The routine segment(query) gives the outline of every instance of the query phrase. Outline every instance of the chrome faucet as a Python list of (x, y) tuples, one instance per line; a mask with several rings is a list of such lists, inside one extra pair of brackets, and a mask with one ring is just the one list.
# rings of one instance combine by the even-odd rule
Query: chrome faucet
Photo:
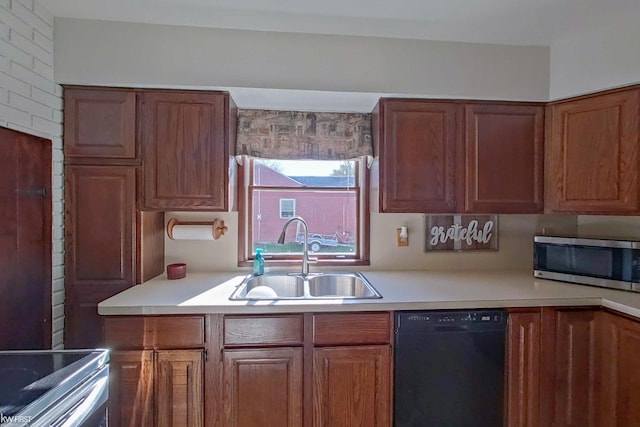
[(309, 271), (309, 263), (317, 261), (317, 259), (313, 258), (309, 258), (308, 253), (308, 229), (307, 224), (303, 218), (297, 216), (291, 218), (285, 222), (278, 240), (278, 244), (284, 244), (286, 230), (288, 225), (293, 222), (296, 221), (301, 223), (303, 227), (304, 233), (303, 249), (302, 264), (302, 275), (308, 275)]

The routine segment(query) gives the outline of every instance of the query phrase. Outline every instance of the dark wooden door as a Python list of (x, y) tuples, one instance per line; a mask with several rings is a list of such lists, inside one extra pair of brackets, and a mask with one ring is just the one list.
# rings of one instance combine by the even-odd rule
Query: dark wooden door
[(139, 124), (142, 136), (144, 172), (144, 189), (143, 206), (148, 209), (165, 210), (169, 209), (206, 210), (226, 210), (228, 189), (228, 166), (229, 148), (226, 143), (229, 130), (225, 127), (228, 117), (228, 95), (220, 93), (180, 92), (150, 92), (139, 95)]
[(389, 345), (376, 345), (378, 346), (338, 347), (315, 348), (313, 359), (313, 427), (389, 427), (391, 420), (390, 372), (391, 368), (390, 349)]
[(110, 384), (109, 407), (109, 425), (113, 427), (151, 427), (155, 426), (153, 414), (155, 398), (154, 389), (153, 350), (145, 350), (143, 351), (115, 351), (110, 354)]
[(546, 312), (543, 321), (543, 346), (552, 346), (546, 350), (543, 359), (542, 395), (549, 400), (543, 404), (541, 425), (599, 427), (602, 405), (602, 333), (600, 317), (602, 313), (598, 310), (584, 309), (558, 309)]
[(84, 158), (92, 158), (96, 161), (100, 160), (117, 159), (122, 163), (126, 161), (135, 161), (138, 157), (138, 153), (136, 141), (136, 94), (133, 90), (109, 88), (83, 87), (72, 87), (64, 88), (65, 115), (64, 120), (64, 146), (65, 158), (67, 162), (74, 162)]
[(0, 127), (0, 217), (0, 296), (0, 349), (43, 349), (51, 347), (51, 203), (51, 147), (49, 141)]
[(66, 293), (65, 316), (65, 346), (71, 348), (99, 346), (102, 342), (101, 320), (97, 313), (97, 303), (135, 284), (136, 247), (135, 172), (134, 167), (116, 166), (73, 166), (65, 167), (66, 196), (65, 241), (65, 285)]
[(386, 100), (382, 99), (379, 108), (378, 152), (380, 157), (380, 208), (382, 212), (420, 212), (441, 213), (456, 212), (462, 200), (461, 162), (462, 146), (459, 142), (458, 130), (459, 126), (460, 106), (453, 103), (443, 103), (403, 100)]
[(479, 104), (465, 105), (466, 187), (464, 212), (475, 213), (534, 213), (541, 212), (543, 208), (543, 173), (544, 107), (537, 105)]
[(640, 371), (638, 367), (638, 355), (640, 355), (640, 322), (628, 319), (615, 314), (604, 313), (603, 362), (604, 371), (602, 385), (602, 394), (604, 402), (602, 413), (601, 426), (607, 427), (640, 426)]
[(274, 348), (266, 349), (224, 350), (224, 376), (223, 405), (225, 412), (225, 427), (279, 426), (286, 427), (298, 427), (302, 425), (303, 379), (302, 363), (303, 355), (303, 348)]
[(204, 403), (203, 364), (204, 354), (203, 350), (160, 350), (156, 352), (155, 370), (156, 408), (156, 427), (202, 427), (204, 423)]
[(551, 127), (547, 137), (546, 158), (545, 211), (553, 212), (600, 213), (634, 213), (640, 210), (638, 174), (640, 123), (640, 90), (634, 89), (564, 102), (550, 106), (547, 113)]
[(506, 394), (507, 421), (506, 425), (510, 427), (540, 427), (539, 409), (540, 401), (541, 315), (540, 309), (531, 309), (509, 313), (508, 320)]

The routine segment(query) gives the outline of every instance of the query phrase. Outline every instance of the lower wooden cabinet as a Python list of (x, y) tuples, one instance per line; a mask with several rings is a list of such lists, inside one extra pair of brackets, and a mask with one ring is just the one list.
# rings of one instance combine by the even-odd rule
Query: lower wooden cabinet
[(601, 387), (603, 400), (601, 426), (612, 427), (640, 426), (640, 370), (638, 366), (640, 351), (640, 322), (609, 313), (603, 313), (603, 324), (604, 328), (603, 339), (603, 376), (604, 380)]
[(104, 322), (105, 341), (111, 349), (110, 378), (109, 425), (117, 427), (161, 426), (182, 427), (202, 427), (204, 423), (204, 405), (205, 321), (204, 316), (118, 316), (106, 318)]
[(111, 354), (111, 378), (109, 416), (110, 426), (169, 426), (200, 427), (204, 425), (203, 414), (204, 397), (203, 376), (204, 350), (144, 350), (142, 351), (116, 351)]
[[(120, 316), (105, 319), (105, 338), (111, 349), (110, 426), (202, 426), (245, 427), (260, 426), (315, 427), (390, 426), (392, 417), (392, 315), (385, 313), (321, 313), (244, 316)], [(509, 310), (506, 379), (506, 426), (514, 427), (583, 426), (606, 427), (640, 426), (640, 371), (637, 367), (640, 350), (640, 322), (597, 308), (533, 308)]]
[(540, 427), (540, 374), (541, 328), (541, 310), (537, 308), (522, 311), (510, 312), (508, 318), (506, 386), (506, 407), (507, 427)]
[(154, 405), (153, 368), (153, 350), (146, 350), (142, 351), (113, 351), (110, 355), (109, 426), (129, 426), (152, 427), (154, 422), (153, 409)]
[(552, 381), (546, 385), (546, 395), (553, 398), (550, 404), (552, 410), (544, 412), (549, 415), (553, 414), (553, 419), (546, 420), (560, 426), (574, 426), (595, 427), (600, 426), (601, 406), (602, 400), (600, 395), (602, 380), (602, 335), (600, 331), (600, 319), (602, 312), (598, 310), (585, 309), (559, 309), (546, 314), (548, 326), (543, 345), (554, 346), (547, 351), (547, 360), (543, 360), (548, 376)]
[(156, 418), (155, 425), (160, 427), (165, 426), (169, 427), (176, 426), (201, 427), (204, 423), (203, 417), (204, 399), (203, 370), (204, 350), (163, 350), (156, 352), (155, 366)]
[(223, 356), (224, 376), (223, 405), (225, 413), (225, 426), (236, 427), (270, 426), (293, 427), (302, 426), (303, 412), (303, 348), (273, 348), (271, 349), (257, 349), (225, 350)]
[(391, 359), (389, 345), (376, 345), (374, 346), (354, 346), (319, 348), (314, 349), (313, 360), (313, 427), (337, 427), (384, 427), (390, 425), (391, 402), (390, 373)]
[(640, 371), (638, 367), (638, 356), (640, 352), (640, 322), (620, 315), (595, 308), (540, 308), (513, 312), (509, 313), (509, 330), (507, 350), (507, 425), (511, 427), (548, 426), (623, 427), (640, 426)]
[(221, 423), (224, 427), (287, 426), (368, 427), (389, 426), (391, 422), (391, 316), (389, 312), (376, 313), (353, 313), (291, 314), (248, 316), (225, 316), (219, 333), (222, 350), (222, 404), (215, 402), (210, 403), (224, 412)]
[(312, 423), (313, 427), (374, 427), (389, 426), (391, 422), (391, 408), (392, 404), (391, 383), (392, 362), (391, 358), (392, 314), (387, 312), (374, 313), (328, 313), (314, 314), (311, 319), (313, 335), (312, 370), (311, 374), (312, 380), (311, 392), (313, 404)]

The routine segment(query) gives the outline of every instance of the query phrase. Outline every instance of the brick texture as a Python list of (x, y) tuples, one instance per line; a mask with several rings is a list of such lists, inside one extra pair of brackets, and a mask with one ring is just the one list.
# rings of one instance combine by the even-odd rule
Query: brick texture
[(64, 222), (62, 130), (62, 88), (55, 84), (53, 77), (53, 15), (40, 4), (38, 0), (0, 0), (0, 126), (6, 127), (52, 140), (52, 196), (53, 200), (52, 301), (52, 326), (53, 348), (63, 348), (64, 306)]

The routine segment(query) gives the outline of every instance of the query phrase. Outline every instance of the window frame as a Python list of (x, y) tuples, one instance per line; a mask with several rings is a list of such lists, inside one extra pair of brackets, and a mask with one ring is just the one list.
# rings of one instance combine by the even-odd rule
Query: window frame
[[(296, 216), (296, 199), (294, 198), (280, 198), (279, 201), (279, 215), (280, 219), (288, 219), (293, 217)], [(288, 201), (292, 202), (292, 215), (290, 216), (283, 216), (283, 201)]]
[[(357, 201), (356, 210), (358, 230), (358, 246), (355, 254), (314, 253), (313, 257), (318, 260), (313, 266), (359, 266), (370, 265), (370, 228), (369, 173), (367, 157), (362, 157), (354, 160), (358, 160), (355, 174), (356, 186), (352, 188), (356, 193)], [(253, 186), (253, 158), (244, 155), (235, 157), (238, 161), (237, 179), (238, 195), (238, 267), (244, 267), (251, 266), (253, 261), (251, 223), (250, 219), (252, 190), (263, 188), (270, 190), (291, 190), (293, 187)], [(301, 254), (289, 254), (275, 255), (262, 253), (269, 266), (299, 266), (301, 262)], [(318, 191), (326, 191), (328, 188), (318, 187), (305, 187), (305, 190)]]

